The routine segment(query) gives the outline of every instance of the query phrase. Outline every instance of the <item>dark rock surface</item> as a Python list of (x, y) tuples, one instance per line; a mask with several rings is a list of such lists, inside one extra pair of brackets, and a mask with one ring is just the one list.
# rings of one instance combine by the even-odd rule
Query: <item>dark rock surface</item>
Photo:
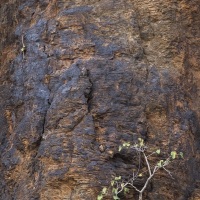
[[(123, 155), (118, 154), (118, 146), (125, 141), (134, 141), (138, 137), (143, 137), (148, 145), (160, 148), (164, 152), (175, 150), (184, 152), (184, 160), (175, 161), (169, 168), (175, 178), (171, 179), (162, 171), (154, 178), (146, 192), (144, 199), (155, 200), (200, 200), (200, 159), (199, 155), (200, 145), (200, 44), (200, 0), (125, 0), (50, 0), (0, 0), (0, 123), (1, 127), (0, 134), (0, 200), (95, 200), (102, 187), (108, 185), (113, 175), (125, 175), (132, 170), (132, 166)], [(137, 199), (137, 194), (131, 195), (122, 199)], [(25, 52), (20, 52), (24, 42)]]

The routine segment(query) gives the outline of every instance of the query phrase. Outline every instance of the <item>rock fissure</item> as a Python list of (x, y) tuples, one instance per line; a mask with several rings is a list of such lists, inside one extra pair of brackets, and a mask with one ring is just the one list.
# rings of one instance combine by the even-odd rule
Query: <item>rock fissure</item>
[(92, 81), (90, 75), (91, 77), (90, 72), (91, 71), (87, 70), (87, 75), (90, 85), (88, 89), (90, 90), (88, 91), (87, 91), (86, 95), (85, 95), (87, 99), (88, 112), (89, 114), (92, 108), (92, 97), (94, 89), (94, 85)]

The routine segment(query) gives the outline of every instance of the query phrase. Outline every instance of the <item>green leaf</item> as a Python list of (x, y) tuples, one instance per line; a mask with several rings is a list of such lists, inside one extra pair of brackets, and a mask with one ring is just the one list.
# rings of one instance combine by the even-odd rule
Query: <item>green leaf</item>
[(139, 143), (140, 147), (143, 147), (144, 145), (144, 140), (142, 138), (138, 138)]
[(161, 150), (159, 149), (157, 149), (156, 152), (158, 154), (160, 154)]
[(157, 166), (161, 168), (163, 166), (163, 162), (165, 161), (161, 160), (157, 163)]
[(120, 152), (122, 150), (122, 146), (120, 144), (118, 151)]
[(181, 151), (179, 154), (181, 158), (184, 158), (183, 153)]
[(171, 154), (172, 159), (175, 159), (177, 154), (176, 151), (172, 151)]
[(138, 176), (138, 177), (142, 177), (143, 175), (141, 172)]
[(102, 200), (103, 198), (102, 194), (101, 194), (97, 196), (97, 200)]
[(121, 176), (117, 177), (116, 176), (114, 180), (116, 181), (121, 180)]
[(129, 191), (129, 189), (125, 187), (124, 190), (124, 194), (128, 193)]
[(102, 194), (105, 195), (107, 191), (107, 188), (105, 186), (102, 190)]
[(117, 192), (117, 188), (113, 188), (112, 190), (112, 194), (113, 192), (116, 196)]
[(115, 200), (120, 200), (120, 198), (116, 195), (114, 195), (113, 198)]
[(130, 142), (125, 142), (121, 145), (124, 147), (129, 147), (130, 146)]
[(25, 51), (25, 47), (22, 47), (21, 50), (23, 53)]
[(114, 186), (115, 181), (113, 179), (111, 182), (111, 186)]
[(170, 159), (168, 159), (164, 161), (163, 165), (165, 165), (165, 166), (169, 164), (170, 163)]

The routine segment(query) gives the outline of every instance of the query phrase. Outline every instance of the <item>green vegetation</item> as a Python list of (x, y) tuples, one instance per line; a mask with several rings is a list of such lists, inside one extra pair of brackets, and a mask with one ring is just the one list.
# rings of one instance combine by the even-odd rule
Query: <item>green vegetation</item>
[(22, 46), (21, 50), (23, 57), (23, 61), (25, 57), (25, 55), (26, 47), (24, 43), (24, 36), (22, 34)]
[[(171, 151), (170, 155), (165, 159), (158, 160), (154, 162), (156, 163), (151, 164), (149, 158), (153, 155), (157, 155), (161, 154), (161, 150), (159, 149), (156, 150), (152, 152), (148, 155), (147, 154), (148, 147), (145, 144), (143, 139), (142, 138), (138, 138), (138, 142), (133, 145), (129, 142), (126, 142), (119, 146), (119, 152), (123, 150), (123, 148), (126, 152), (128, 149), (135, 151), (137, 153), (139, 162), (138, 165), (139, 166), (136, 172), (134, 170), (132, 174), (130, 174), (131, 178), (123, 180), (122, 176), (118, 176), (114, 177), (110, 184), (109, 188), (105, 187), (104, 187), (100, 193), (97, 198), (97, 200), (103, 200), (104, 196), (106, 196), (109, 191), (110, 190), (111, 190), (113, 197), (114, 200), (120, 200), (119, 195), (119, 194), (123, 192), (125, 196), (129, 191), (131, 187), (132, 188), (139, 193), (139, 200), (142, 200), (142, 196), (150, 181), (154, 176), (158, 170), (162, 169), (166, 171), (169, 175), (172, 179), (173, 178), (171, 172), (165, 167), (168, 165), (175, 159), (179, 157), (183, 159), (183, 154), (182, 152), (178, 153), (175, 151)], [(135, 181), (141, 177), (145, 177), (146, 179), (142, 188), (138, 188), (136, 185)], [(141, 166), (141, 160), (144, 159), (145, 163), (146, 171), (142, 171)]]

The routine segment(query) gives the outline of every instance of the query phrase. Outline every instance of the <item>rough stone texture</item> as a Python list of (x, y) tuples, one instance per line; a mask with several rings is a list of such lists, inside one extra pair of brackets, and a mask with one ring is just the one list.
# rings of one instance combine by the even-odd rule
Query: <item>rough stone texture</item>
[[(0, 137), (0, 200), (95, 200), (102, 187), (108, 185), (112, 175), (126, 175), (131, 172), (132, 166), (127, 156), (118, 153), (118, 145), (125, 141), (134, 141), (138, 137), (143, 137), (149, 146), (159, 147), (166, 153), (172, 150), (183, 151), (185, 156), (184, 160), (175, 162), (169, 168), (176, 179), (173, 180), (162, 171), (156, 176), (146, 191), (144, 199), (155, 200), (200, 200), (200, 159), (199, 155), (200, 141), (200, 45), (200, 0), (59, 0), (0, 0), (0, 106), (1, 110), (0, 117), (1, 132)], [(137, 195), (132, 190), (130, 195), (121, 199), (137, 199)], [(26, 49), (24, 59), (21, 51), (23, 36)]]

